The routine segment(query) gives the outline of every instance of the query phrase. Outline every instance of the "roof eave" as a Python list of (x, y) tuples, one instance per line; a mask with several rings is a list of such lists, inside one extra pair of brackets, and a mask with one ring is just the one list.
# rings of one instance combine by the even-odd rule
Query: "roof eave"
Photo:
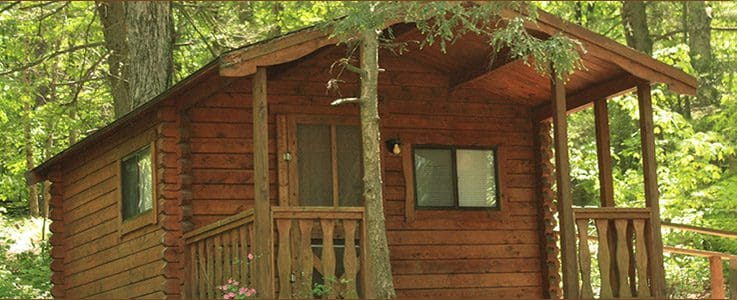
[(26, 180), (29, 185), (37, 183), (46, 179), (50, 167), (60, 162), (68, 156), (84, 149), (94, 142), (98, 138), (111, 132), (121, 125), (129, 122), (139, 116), (143, 112), (151, 109), (164, 100), (185, 90), (192, 84), (208, 73), (215, 71), (220, 62), (217, 59), (210, 62), (184, 79), (178, 82), (173, 86), (145, 103), (109, 124), (55, 155), (36, 167), (28, 171), (24, 175)]

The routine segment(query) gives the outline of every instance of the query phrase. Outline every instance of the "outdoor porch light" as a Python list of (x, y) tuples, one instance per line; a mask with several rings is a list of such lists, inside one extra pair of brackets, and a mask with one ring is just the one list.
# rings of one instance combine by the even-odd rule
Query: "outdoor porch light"
[(392, 139), (386, 140), (386, 145), (389, 152), (394, 154), (395, 155), (399, 155), (401, 152), (401, 147), (400, 149), (401, 144), (401, 140), (398, 138), (394, 138)]

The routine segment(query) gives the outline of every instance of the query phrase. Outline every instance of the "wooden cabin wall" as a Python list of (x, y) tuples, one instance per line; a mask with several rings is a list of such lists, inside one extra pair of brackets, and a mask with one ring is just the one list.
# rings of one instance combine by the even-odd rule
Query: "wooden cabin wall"
[[(390, 155), (383, 149), (384, 192), (388, 234), (393, 272), (398, 295), (444, 297), (475, 296), (507, 298), (516, 297), (542, 297), (541, 258), (539, 242), (539, 219), (535, 197), (535, 158), (533, 146), (533, 131), (529, 107), (479, 89), (461, 89), (450, 93), (448, 75), (403, 57), (394, 57), (383, 52), (380, 63), (387, 71), (380, 74), (379, 86), (382, 140), (398, 136), (404, 144), (443, 144), (463, 146), (484, 146), (501, 145), (506, 153), (504, 177), (508, 202), (502, 215), (467, 210), (417, 211), (415, 220), (409, 223), (405, 218), (405, 184), (401, 156)], [(250, 79), (238, 80), (212, 97), (202, 101), (190, 110), (193, 178), (193, 207), (195, 228), (253, 206)], [(333, 107), (328, 104), (339, 96), (326, 92), (325, 84), (332, 76), (327, 72), (342, 51), (323, 53), (324, 49), (301, 61), (268, 69), (270, 179), (272, 203), (277, 205), (276, 114), (352, 115), (359, 118), (356, 104)], [(349, 73), (341, 87), (342, 97), (358, 96), (356, 77)], [(412, 151), (406, 145), (402, 151)]]
[(117, 161), (123, 156), (135, 150), (141, 143), (152, 142), (157, 136), (156, 127), (158, 123), (155, 110), (137, 118), (130, 124), (105, 138), (95, 146), (65, 160), (62, 165), (63, 189), (64, 254), (63, 265), (65, 297), (72, 298), (159, 298), (164, 296), (162, 289), (164, 281), (161, 271), (164, 266), (161, 228), (156, 225), (149, 225), (121, 236), (119, 232), (118, 195), (119, 182)]

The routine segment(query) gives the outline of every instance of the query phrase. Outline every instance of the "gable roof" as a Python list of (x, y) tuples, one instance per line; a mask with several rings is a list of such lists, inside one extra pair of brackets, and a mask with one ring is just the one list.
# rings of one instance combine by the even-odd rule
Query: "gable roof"
[[(70, 156), (92, 146), (103, 137), (110, 135), (145, 112), (154, 108), (164, 100), (183, 93), (206, 77), (216, 75), (224, 77), (242, 77), (254, 74), (257, 66), (273, 66), (297, 60), (327, 45), (336, 44), (339, 40), (329, 37), (328, 30), (319, 26), (312, 26), (252, 44), (227, 52), (204, 66), (159, 95), (142, 105), (54, 156), (33, 169), (26, 172), (26, 179), (29, 184), (37, 183), (45, 179), (50, 167)], [(563, 20), (539, 9), (537, 23), (526, 23), (525, 28), (551, 35), (562, 33), (581, 41), (590, 56), (613, 63), (635, 77), (616, 78), (600, 83), (605, 85), (611, 82), (618, 84), (605, 97), (630, 88), (635, 79), (667, 84), (673, 91), (683, 94), (696, 95), (697, 79), (681, 70), (661, 62), (645, 54), (632, 49), (578, 25)], [(519, 13), (507, 9), (502, 15), (509, 18)], [(546, 107), (540, 107), (535, 111), (545, 111)], [(392, 22), (385, 25), (388, 27), (399, 23)], [(585, 103), (576, 103), (579, 107)], [(590, 102), (596, 99), (586, 99)]]

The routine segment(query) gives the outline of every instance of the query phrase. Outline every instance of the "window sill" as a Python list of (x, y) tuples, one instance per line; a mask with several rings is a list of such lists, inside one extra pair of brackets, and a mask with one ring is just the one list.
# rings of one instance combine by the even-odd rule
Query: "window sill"
[(468, 219), (505, 218), (508, 216), (508, 210), (492, 208), (475, 208), (471, 207), (467, 208), (418, 208), (415, 209), (416, 218), (449, 219)]
[(125, 235), (132, 232), (147, 226), (150, 225), (156, 224), (156, 216), (153, 210), (149, 210), (132, 218), (127, 220), (123, 220), (120, 225), (119, 231), (121, 238)]

